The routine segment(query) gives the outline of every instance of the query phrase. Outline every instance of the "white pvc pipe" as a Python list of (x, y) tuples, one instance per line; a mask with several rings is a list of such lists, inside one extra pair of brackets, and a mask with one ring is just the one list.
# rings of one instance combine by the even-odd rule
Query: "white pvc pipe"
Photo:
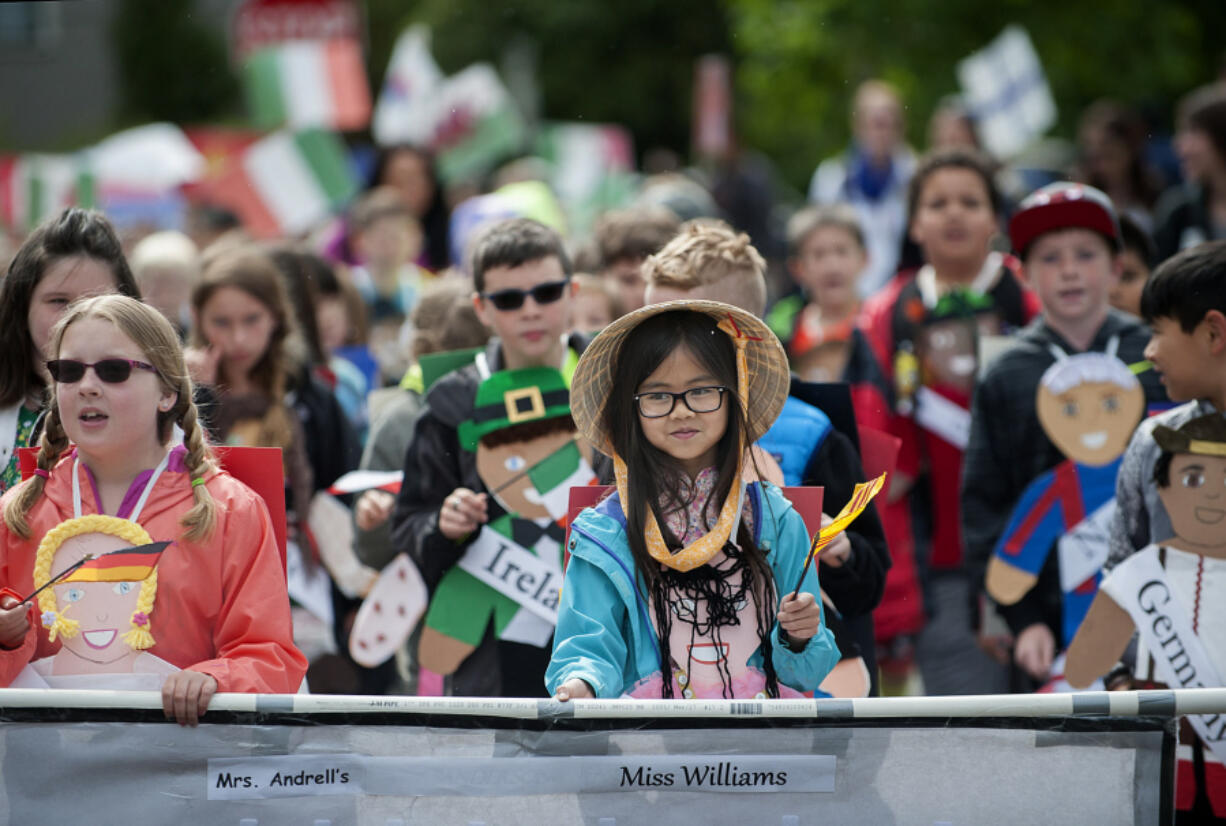
[[(797, 700), (581, 700), (564, 703), (541, 699), (319, 695), (216, 694), (209, 710), (242, 712), (349, 713), (434, 714), (529, 719), (572, 717), (587, 719), (729, 717), (835, 719), (1019, 717), (1086, 715), (1131, 716), (1141, 714), (1226, 714), (1226, 687), (1132, 692), (1095, 692), (1048, 694)], [(162, 709), (158, 692), (0, 689), (0, 708)]]

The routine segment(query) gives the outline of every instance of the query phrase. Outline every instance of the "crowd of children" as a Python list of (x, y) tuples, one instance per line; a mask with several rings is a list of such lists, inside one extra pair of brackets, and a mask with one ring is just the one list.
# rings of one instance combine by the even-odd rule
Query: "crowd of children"
[[(580, 698), (992, 693), (1067, 689), (1070, 683), (1149, 684), (1165, 674), (1124, 632), (1127, 574), (1156, 546), (1158, 564), (1196, 568), (1193, 622), (1211, 666), (1226, 674), (1218, 628), (1198, 621), (1201, 590), (1223, 556), (1207, 537), (1225, 510), (1198, 498), (1223, 481), (1210, 459), (1226, 455), (1218, 432), (1226, 397), (1226, 163), (1226, 91), (1218, 84), (1194, 91), (1180, 107), (1175, 145), (1186, 178), (1160, 195), (1160, 176), (1146, 166), (1135, 117), (1115, 103), (1093, 106), (1081, 123), (1078, 165), (1029, 192), (975, 147), (973, 121), (952, 101), (933, 116), (934, 149), (919, 157), (904, 144), (898, 93), (874, 80), (855, 95), (852, 148), (817, 168), (806, 204), (786, 221), (787, 259), (768, 262), (745, 234), (659, 179), (640, 203), (602, 215), (587, 239), (568, 238), (544, 184), (520, 181), (505, 189), (494, 214), (451, 212), (429, 154), (408, 146), (387, 147), (342, 223), (303, 243), (255, 241), (220, 214), (209, 237), (162, 231), (125, 248), (101, 213), (70, 208), (29, 233), (0, 281), (0, 492), (4, 492), (0, 554), (0, 681), (7, 685), (129, 685), (132, 672), (162, 687), (167, 715), (195, 724), (215, 691), (361, 691)], [(353, 648), (359, 605), (379, 573), (415, 568), (430, 598), (387, 647), (397, 661), (374, 665)], [(276, 448), (288, 517), (281, 550), (265, 503), (226, 471), (223, 448)], [(159, 561), (123, 578), (79, 582), (62, 566), (142, 553), (162, 544)], [(568, 490), (601, 485), (588, 509), (570, 512)], [(1181, 808), (1224, 811), (1220, 798), (1181, 795)], [(1221, 756), (1198, 746), (1196, 787)], [(110, 599), (122, 618), (99, 626), (93, 606)], [(378, 481), (336, 486), (359, 467)], [(350, 508), (353, 522), (336, 531), (336, 508)], [(850, 525), (836, 515), (850, 501), (859, 515)]]

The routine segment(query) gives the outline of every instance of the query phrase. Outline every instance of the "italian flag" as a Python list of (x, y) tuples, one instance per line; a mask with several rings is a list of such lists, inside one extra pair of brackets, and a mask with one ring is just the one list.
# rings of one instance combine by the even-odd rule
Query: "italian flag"
[(356, 40), (349, 38), (292, 41), (257, 50), (244, 64), (244, 77), (250, 109), (257, 127), (269, 129), (278, 128), (325, 127), (341, 131), (364, 129), (370, 121), (372, 106), (361, 49)]
[(583, 457), (576, 442), (572, 440), (564, 446), (530, 468), (527, 473), (533, 485), (541, 496), (542, 504), (555, 521), (562, 521), (568, 514), (570, 487), (591, 485), (598, 480), (589, 464)]
[(254, 143), (245, 150), (235, 165), (216, 182), (211, 194), (217, 201), (235, 210), (252, 233), (260, 237), (296, 236), (308, 232), (345, 204), (358, 190), (357, 180), (349, 164), (344, 145), (336, 134), (320, 129), (277, 132)]
[(96, 181), (86, 156), (28, 154), (0, 158), (0, 215), (7, 226), (20, 231), (29, 230), (70, 206), (94, 207), (97, 201)]

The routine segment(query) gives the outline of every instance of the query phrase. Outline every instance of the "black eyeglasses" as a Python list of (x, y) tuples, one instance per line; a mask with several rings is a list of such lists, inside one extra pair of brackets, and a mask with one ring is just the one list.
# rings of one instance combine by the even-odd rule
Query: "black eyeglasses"
[(530, 295), (538, 305), (553, 303), (562, 297), (569, 282), (569, 278), (559, 281), (549, 282), (540, 284), (528, 290), (511, 288), (489, 293), (481, 293), (482, 297), (490, 301), (496, 309), (503, 311), (517, 310), (523, 305), (526, 297)]
[(46, 362), (46, 366), (52, 378), (58, 383), (71, 384), (80, 381), (84, 376), (87, 368), (92, 368), (101, 381), (114, 384), (125, 382), (130, 376), (133, 368), (145, 370), (156, 373), (157, 369), (152, 365), (135, 360), (115, 358), (101, 360), (92, 364), (70, 359), (59, 359)]
[(690, 389), (681, 393), (675, 393), (664, 391), (655, 391), (647, 393), (637, 394), (634, 397), (641, 415), (646, 418), (660, 418), (670, 415), (674, 409), (677, 400), (681, 400), (693, 413), (709, 413), (717, 410), (721, 407), (724, 394), (730, 389), (723, 386), (703, 386)]

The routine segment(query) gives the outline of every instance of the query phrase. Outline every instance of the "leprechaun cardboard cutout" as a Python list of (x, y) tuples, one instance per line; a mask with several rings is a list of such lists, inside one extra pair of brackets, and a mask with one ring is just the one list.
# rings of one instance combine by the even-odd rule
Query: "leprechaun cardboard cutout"
[(459, 562), (439, 582), (427, 612), (418, 653), (421, 666), (442, 675), (452, 674), (480, 643), (491, 620), (498, 638), (543, 647), (551, 642), (562, 579), (563, 526), (570, 486), (592, 483), (591, 449), (578, 438), (570, 413), (569, 392), (559, 370), (535, 367), (493, 373), (478, 387), (472, 420), (463, 423), (458, 432), (463, 448), (475, 452), (478, 472), (489, 491), (507, 513), (482, 526)]

